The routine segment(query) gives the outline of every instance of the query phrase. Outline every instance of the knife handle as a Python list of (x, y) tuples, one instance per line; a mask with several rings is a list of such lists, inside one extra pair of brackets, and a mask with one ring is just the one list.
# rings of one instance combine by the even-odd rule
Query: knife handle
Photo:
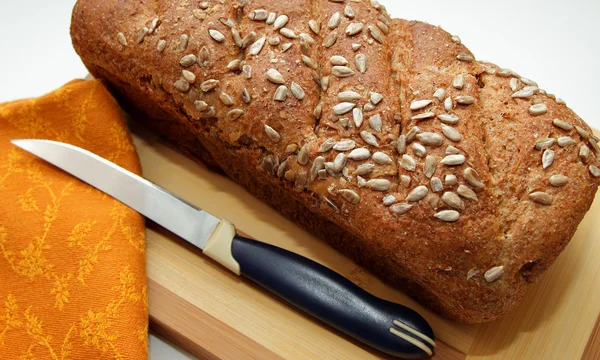
[(421, 358), (431, 356), (435, 345), (433, 332), (427, 321), (416, 312), (404, 306), (375, 297), (336, 272), (302, 256), (274, 246), (235, 235), (231, 242), (231, 255), (239, 266), (239, 272), (304, 311), (339, 330), (371, 346), (389, 354), (406, 358)]

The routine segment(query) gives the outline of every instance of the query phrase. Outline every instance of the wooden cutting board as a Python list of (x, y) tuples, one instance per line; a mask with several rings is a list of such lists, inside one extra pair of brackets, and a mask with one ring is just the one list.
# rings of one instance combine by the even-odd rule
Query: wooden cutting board
[[(439, 344), (434, 359), (600, 359), (600, 227), (596, 220), (600, 214), (600, 200), (596, 200), (569, 246), (539, 282), (531, 288), (522, 304), (502, 319), (486, 324), (466, 325), (448, 321), (424, 308), (398, 290), (394, 290), (248, 193), (230, 180), (185, 157), (137, 126), (133, 125), (134, 138), (142, 163), (145, 177), (215, 215), (232, 221), (238, 229), (250, 236), (306, 256), (337, 271), (377, 296), (411, 307), (423, 315), (433, 327)], [(200, 358), (215, 359), (382, 359), (387, 357), (312, 319), (243, 278), (235, 276), (157, 226), (149, 222), (147, 236), (148, 289), (151, 325), (154, 330)]]

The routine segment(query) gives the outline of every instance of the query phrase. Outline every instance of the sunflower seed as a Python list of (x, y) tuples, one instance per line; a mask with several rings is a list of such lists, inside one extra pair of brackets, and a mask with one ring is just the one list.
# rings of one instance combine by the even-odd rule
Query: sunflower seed
[(320, 33), (321, 25), (315, 20), (310, 20), (308, 23), (310, 29), (317, 35)]
[(461, 90), (464, 88), (465, 82), (464, 76), (461, 73), (454, 78), (453, 83), (454, 88)]
[(406, 187), (409, 187), (411, 182), (411, 177), (407, 175), (401, 175), (400, 178), (402, 185)]
[(202, 112), (206, 111), (209, 107), (207, 103), (203, 101), (199, 100), (198, 100), (193, 103), (198, 111)]
[(445, 176), (445, 180), (444, 181), (446, 186), (453, 186), (457, 185), (458, 181), (456, 176), (451, 174), (449, 174)]
[(348, 77), (354, 75), (354, 71), (347, 66), (334, 66), (332, 69), (332, 74), (339, 78), (343, 78)]
[(576, 141), (570, 137), (560, 137), (557, 142), (560, 147), (565, 147), (576, 144)]
[(377, 132), (381, 132), (382, 130), (382, 119), (380, 115), (378, 113), (377, 115), (371, 116), (368, 121), (371, 128), (372, 129)]
[(582, 145), (580, 148), (579, 152), (579, 156), (582, 160), (585, 164), (586, 163), (589, 161), (590, 155), (590, 149), (586, 145)]
[(363, 109), (365, 112), (369, 112), (375, 109), (375, 106), (371, 103), (370, 102), (364, 105)]
[(195, 63), (197, 59), (195, 55), (191, 54), (183, 56), (180, 60), (180, 64), (181, 66), (186, 68), (191, 66)]
[(425, 156), (427, 152), (426, 148), (421, 144), (419, 143), (413, 143), (412, 145), (415, 155), (422, 158), (425, 157)]
[(361, 44), (357, 43), (353, 43), (352, 46), (352, 48), (355, 52), (359, 50), (362, 46)]
[(457, 124), (459, 120), (458, 116), (449, 114), (441, 114), (437, 116), (440, 121), (447, 124)]
[(353, 117), (354, 123), (357, 129), (362, 125), (363, 121), (363, 113), (361, 109), (359, 108), (354, 108), (353, 111)]
[(520, 86), (520, 80), (516, 78), (511, 78), (509, 82), (509, 85), (512, 91), (514, 92), (518, 90)]
[(546, 105), (544, 103), (540, 103), (538, 104), (532, 105), (529, 109), (530, 114), (534, 116), (538, 116), (546, 114), (548, 110)]
[(255, 32), (253, 31), (249, 33), (242, 39), (240, 48), (245, 49), (252, 43), (256, 40), (257, 36)]
[(242, 91), (241, 98), (242, 96), (242, 101), (247, 104), (249, 104), (251, 101), (251, 97), (247, 89), (245, 87)]
[(545, 192), (536, 192), (529, 194), (529, 199), (534, 202), (538, 203), (542, 205), (551, 205), (553, 202), (553, 196)]
[(547, 149), (543, 152), (542, 161), (543, 169), (546, 169), (552, 165), (554, 161), (555, 156), (555, 152), (553, 150)]
[(549, 180), (551, 185), (556, 187), (560, 187), (564, 186), (567, 182), (568, 181), (568, 177), (563, 175), (553, 175)]
[(467, 274), (467, 280), (469, 280), (477, 275), (478, 275), (479, 271), (477, 269), (473, 268), (474, 269), (470, 269)]
[(207, 65), (210, 60), (210, 53), (208, 49), (207, 49), (204, 45), (198, 53), (197, 62), (200, 67)]
[(434, 112), (425, 112), (412, 117), (411, 120), (415, 121), (419, 121), (428, 119), (436, 117)]
[(589, 168), (588, 168), (593, 177), (597, 177), (596, 178), (600, 177), (600, 168), (594, 165), (590, 165)]
[(383, 95), (382, 95), (379, 93), (378, 93), (371, 91), (369, 94), (369, 98), (374, 105), (378, 105), (383, 99)]
[(390, 189), (392, 185), (390, 181), (386, 179), (372, 179), (368, 181), (367, 180), (366, 187), (368, 188), (375, 191), (380, 191), (384, 192), (389, 190)]
[(356, 105), (355, 103), (349, 102), (343, 102), (338, 104), (333, 107), (333, 112), (337, 115), (342, 115), (347, 113), (351, 111)]
[(502, 276), (504, 272), (503, 267), (504, 266), (498, 266), (492, 268), (485, 272), (484, 277), (487, 282), (490, 283), (495, 281)]
[(337, 31), (332, 31), (325, 39), (323, 45), (325, 48), (329, 48), (335, 44), (337, 40), (338, 36)]
[(332, 201), (326, 197), (322, 198), (324, 199), (326, 203), (335, 213), (339, 213), (340, 211), (336, 204)]
[(367, 27), (369, 31), (371, 36), (379, 43), (382, 44), (383, 42), (383, 35), (382, 35), (380, 30), (377, 28), (373, 26), (370, 25)]
[(454, 155), (463, 154), (459, 149), (451, 145), (450, 145), (446, 148), (445, 155)]
[(303, 100), (305, 97), (305, 92), (301, 86), (295, 82), (292, 81), (290, 86), (291, 92), (294, 97), (299, 100)]
[(273, 100), (277, 101), (282, 102), (286, 100), (288, 94), (288, 90), (286, 86), (284, 85), (280, 85), (276, 90), (274, 94)]
[(360, 135), (364, 142), (368, 144), (369, 145), (377, 147), (379, 146), (377, 139), (372, 133), (366, 131), (362, 131), (361, 130)]
[(444, 98), (446, 93), (444, 89), (440, 88), (436, 90), (434, 94), (433, 93), (434, 98), (437, 98), (440, 102), (444, 101)]
[(520, 79), (525, 85), (532, 86), (536, 86), (537, 88), (538, 84), (534, 81), (524, 77), (521, 77)]
[(451, 40), (456, 44), (460, 45), (461, 44), (461, 40), (459, 36), (455, 35), (453, 35), (452, 37), (451, 35)]
[(418, 186), (409, 193), (406, 198), (406, 201), (411, 202), (417, 202), (425, 198), (429, 192), (428, 188), (425, 186)]
[(282, 28), (288, 23), (289, 19), (289, 17), (285, 15), (280, 15), (275, 19), (273, 24), (274, 28), (274, 30), (278, 30)]
[(430, 186), (432, 191), (436, 193), (442, 192), (443, 190), (443, 184), (440, 178), (436, 177), (432, 177), (430, 181)]
[(322, 114), (322, 103), (319, 103), (315, 108), (313, 112), (313, 116), (318, 120), (321, 118)]
[(393, 163), (393, 161), (390, 156), (382, 152), (375, 152), (372, 157), (373, 161), (378, 164), (383, 165), (388, 165)]
[(355, 13), (354, 9), (349, 5), (351, 4), (347, 4), (344, 9), (344, 15), (347, 17), (351, 19), (355, 17)]
[(299, 191), (303, 190), (306, 184), (308, 177), (308, 176), (307, 172), (303, 171), (298, 174), (296, 178), (295, 185), (296, 190)]
[(441, 162), (443, 165), (452, 166), (458, 166), (463, 164), (467, 161), (464, 155), (449, 155), (443, 158)]
[(426, 146), (441, 146), (443, 143), (443, 136), (439, 134), (430, 132), (422, 132), (424, 133), (417, 134), (416, 137)]
[(270, 45), (275, 46), (279, 45), (281, 42), (281, 38), (278, 36), (273, 36), (275, 37), (270, 37), (268, 40), (268, 42)]
[(375, 165), (374, 164), (366, 163), (367, 164), (363, 164), (359, 165), (353, 173), (353, 175), (357, 175), (358, 176), (362, 175), (366, 175), (373, 171), (375, 167)]
[(332, 170), (336, 173), (340, 173), (345, 165), (347, 160), (347, 155), (343, 153), (339, 153), (334, 160)]
[(157, 46), (157, 51), (160, 53), (162, 53), (166, 47), (167, 44), (165, 40), (162, 39), (158, 41)]
[(431, 100), (416, 100), (412, 102), (410, 106), (410, 109), (414, 111), (419, 110), (425, 108), (431, 104), (432, 104), (433, 101)]
[(414, 206), (414, 204), (403, 203), (399, 203), (391, 206), (390, 209), (394, 214), (401, 215), (405, 214), (411, 210)]
[(555, 139), (551, 138), (547, 138), (543, 139), (537, 140), (535, 147), (536, 150), (541, 150), (552, 147), (556, 141)]
[(340, 152), (348, 151), (353, 149), (357, 146), (356, 145), (355, 141), (350, 139), (344, 139), (339, 141), (334, 145), (333, 149)]
[(407, 143), (405, 135), (400, 135), (396, 141), (396, 149), (398, 153), (398, 154), (402, 155), (405, 154), (406, 150)]
[(264, 45), (266, 41), (266, 36), (263, 36), (252, 44), (249, 48), (248, 54), (251, 55), (255, 55), (253, 56), (259, 55), (264, 46)]
[(194, 83), (196, 79), (196, 78), (195, 74), (187, 70), (182, 70), (182, 75), (185, 80), (190, 83)]
[(328, 151), (332, 149), (336, 143), (336, 142), (334, 139), (330, 138), (323, 142), (318, 150), (319, 153), (323, 153)]
[(348, 156), (348, 158), (352, 160), (359, 161), (368, 159), (371, 155), (370, 151), (366, 148), (359, 148), (352, 150)]
[(339, 190), (340, 195), (351, 204), (355, 205), (359, 203), (361, 199), (360, 197), (355, 191), (347, 189), (341, 189), (343, 190)]
[(430, 205), (432, 209), (437, 210), (437, 209), (439, 206), (440, 198), (439, 196), (435, 194), (431, 194), (428, 198), (427, 201), (429, 205)]
[(186, 92), (188, 91), (190, 87), (190, 83), (185, 79), (184, 78), (180, 78), (174, 83), (174, 87), (178, 90), (182, 92)]
[(416, 161), (410, 155), (404, 154), (401, 159), (400, 164), (401, 167), (408, 171), (413, 172), (416, 170)]
[(476, 170), (473, 170), (475, 169), (469, 167), (469, 168), (465, 169), (463, 176), (467, 181), (470, 185), (477, 189), (481, 189), (484, 188), (484, 183), (480, 180), (479, 175)]
[(341, 20), (341, 16), (340, 12), (335, 12), (331, 17), (328, 23), (328, 28), (333, 29), (337, 28), (340, 24)]
[(568, 131), (573, 129), (573, 126), (569, 124), (562, 120), (558, 119), (554, 119), (553, 122), (554, 125), (559, 128)]
[(305, 55), (301, 55), (303, 63), (313, 70), (317, 70), (318, 68), (318, 64), (311, 58)]
[(421, 129), (419, 127), (415, 126), (407, 133), (406, 138), (406, 143), (411, 143), (415, 138), (417, 134), (421, 133)]
[(144, 39), (148, 33), (149, 31), (149, 29), (145, 27), (141, 28), (143, 29), (140, 29), (137, 35), (136, 43), (139, 44), (144, 41)]
[(264, 128), (265, 131), (270, 140), (276, 143), (280, 141), (281, 139), (281, 137), (279, 133), (271, 127), (269, 125), (265, 125)]
[(391, 195), (388, 195), (384, 197), (382, 201), (384, 206), (390, 206), (396, 203), (397, 202), (397, 198), (395, 196)]
[(445, 192), (441, 198), (442, 201), (450, 207), (454, 209), (460, 210), (464, 210), (465, 209), (465, 205), (463, 201), (459, 196), (452, 192)]
[(348, 64), (348, 62), (344, 57), (336, 55), (333, 56), (329, 58), (330, 62), (332, 65), (336, 65), (343, 66)]
[(234, 60), (233, 60), (227, 65), (227, 69), (231, 71), (234, 71), (239, 70), (241, 64), (241, 60), (237, 59)]
[(347, 27), (345, 31), (346, 35), (351, 36), (353, 36), (359, 33), (363, 30), (364, 26), (364, 24), (359, 22), (360, 23), (350, 23)]
[(588, 140), (588, 142), (596, 154), (599, 154), (600, 152), (600, 147), (599, 147), (597, 142), (594, 138), (590, 137)]
[(437, 161), (435, 157), (431, 156), (427, 156), (424, 163), (424, 173), (427, 178), (431, 178), (435, 172), (437, 165)]
[(366, 55), (362, 54), (357, 54), (355, 57), (355, 64), (357, 68), (361, 73), (365, 73), (367, 70), (367, 59)]
[(575, 128), (578, 133), (582, 138), (587, 139), (591, 136), (590, 135), (587, 131), (582, 128), (578, 126), (575, 126)]
[(265, 157), (264, 157), (261, 164), (262, 169), (266, 171), (268, 173), (272, 175), (275, 175), (275, 161), (273, 156), (269, 155)]
[(518, 98), (527, 99), (531, 97), (535, 94), (535, 91), (534, 90), (529, 88), (525, 88), (512, 94), (512, 98)]
[(263, 21), (267, 19), (269, 14), (266, 10), (262, 9), (258, 9), (251, 11), (248, 16), (249, 18), (250, 19), (256, 21)]
[(376, 24), (379, 29), (385, 34), (389, 34), (389, 30), (390, 32), (388, 25), (387, 25), (383, 22), (382, 21), (378, 21)]
[(466, 96), (458, 96), (454, 99), (458, 104), (463, 105), (470, 105), (474, 103), (475, 101), (475, 100), (472, 96), (468, 96), (468, 95)]
[(503, 77), (508, 77), (517, 76), (517, 74), (513, 71), (509, 69), (502, 69), (497, 72), (497, 74), (498, 76)]
[(352, 91), (342, 91), (344, 92), (339, 92), (337, 96), (339, 101), (345, 102), (354, 101), (360, 100), (361, 96), (359, 93)]
[(305, 144), (300, 150), (297, 156), (297, 160), (300, 165), (307, 165), (310, 159), (310, 151), (308, 145), (309, 144)]
[(243, 40), (241, 37), (240, 33), (237, 29), (233, 28), (231, 30), (232, 37), (234, 42), (237, 47), (242, 48), (243, 48)]
[(475, 192), (471, 189), (464, 185), (459, 185), (457, 192), (460, 196), (466, 199), (474, 201), (478, 201), (478, 198)]
[(270, 12), (266, 20), (266, 24), (270, 25), (274, 24), (275, 21), (277, 17), (277, 14), (274, 12)]
[[(118, 42), (123, 46), (126, 47), (128, 43), (127, 42), (126, 38), (122, 32), (119, 32), (116, 37)], [(165, 44), (166, 46), (166, 41)], [(159, 51), (161, 51), (160, 49)]]
[(470, 55), (465, 53), (460, 53), (457, 55), (457, 59), (461, 61), (469, 62), (473, 62), (474, 60), (473, 56)]
[(225, 37), (220, 31), (212, 29), (209, 29), (209, 34), (213, 40), (220, 43), (224, 41), (225, 39)]
[(459, 211), (453, 210), (444, 210), (434, 214), (435, 218), (442, 221), (447, 222), (455, 222), (459, 219), (460, 215)]
[(445, 99), (444, 104), (444, 109), (447, 111), (449, 111), (453, 109), (454, 105), (452, 99), (449, 97)]
[(314, 161), (310, 171), (310, 180), (313, 181), (316, 179), (319, 174), (320, 170), (324, 170), (325, 158), (322, 156), (318, 156)]
[(284, 84), (285, 80), (281, 74), (281, 73), (276, 70), (272, 68), (266, 72), (266, 78), (270, 81), (275, 84)]
[(284, 28), (286, 27), (279, 29), (280, 34), (286, 37), (291, 39), (295, 39), (298, 38), (298, 34), (297, 36), (294, 31), (288, 28)]
[(219, 97), (223, 104), (227, 106), (232, 106), (234, 103), (234, 101), (232, 97), (226, 93), (222, 92)]

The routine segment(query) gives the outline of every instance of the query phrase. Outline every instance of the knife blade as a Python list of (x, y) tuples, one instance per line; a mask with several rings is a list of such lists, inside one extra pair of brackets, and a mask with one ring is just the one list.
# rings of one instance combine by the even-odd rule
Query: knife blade
[(424, 318), (412, 309), (375, 297), (339, 274), (313, 261), (278, 247), (245, 238), (237, 234), (234, 226), (226, 220), (217, 218), (145, 179), (91, 152), (69, 144), (48, 140), (17, 139), (11, 141), (14, 145), (43, 159), (125, 204), (203, 251), (203, 253), (238, 275), (244, 275), (290, 303), (328, 324), (366, 344), (389, 354), (406, 358), (421, 358), (431, 356), (435, 347), (433, 330)]

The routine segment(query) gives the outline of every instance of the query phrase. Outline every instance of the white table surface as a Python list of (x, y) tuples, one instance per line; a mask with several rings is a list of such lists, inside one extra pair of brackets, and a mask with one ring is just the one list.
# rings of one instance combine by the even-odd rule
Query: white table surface
[[(417, 19), (438, 25), (461, 38), (478, 59), (489, 60), (538, 82), (542, 88), (564, 99), (568, 105), (593, 127), (600, 129), (599, 87), (600, 83), (600, 31), (595, 28), (600, 14), (600, 0), (508, 0), (491, 2), (476, 0), (432, 0), (414, 1), (380, 0), (394, 17)], [(87, 71), (72, 48), (69, 33), (70, 14), (75, 0), (1, 0), (0, 5), (0, 32), (2, 40), (0, 54), (0, 102), (42, 95), (75, 78), (85, 77)], [(150, 336), (150, 359), (192, 359), (188, 355), (155, 337)]]

